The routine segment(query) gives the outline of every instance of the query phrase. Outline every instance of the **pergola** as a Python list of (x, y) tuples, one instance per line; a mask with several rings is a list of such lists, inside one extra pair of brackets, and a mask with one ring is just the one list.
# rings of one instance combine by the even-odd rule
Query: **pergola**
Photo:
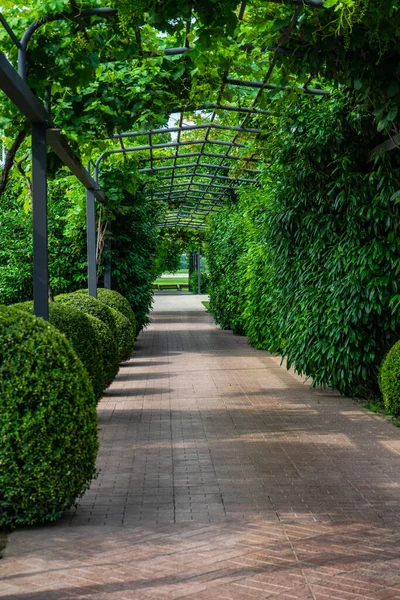
[[(286, 4), (293, 5), (293, 15), (278, 47), (260, 49), (268, 59), (268, 67), (261, 82), (230, 77), (229, 69), (225, 72), (213, 102), (196, 106), (179, 107), (170, 114), (176, 114), (176, 124), (164, 128), (132, 131), (117, 134), (108, 139), (109, 148), (94, 160), (94, 173), (92, 178), (89, 167), (85, 168), (72, 150), (66, 137), (62, 135), (51, 118), (49, 99), (43, 104), (31, 91), (26, 80), (28, 44), (33, 34), (45, 23), (70, 19), (81, 23), (94, 15), (110, 19), (116, 15), (116, 9), (105, 7), (45, 16), (29, 25), (20, 41), (0, 12), (0, 21), (18, 49), (18, 71), (14, 69), (4, 54), (0, 52), (0, 87), (32, 124), (32, 182), (34, 294), (34, 312), (38, 316), (48, 319), (47, 194), (47, 144), (86, 188), (88, 279), (89, 294), (96, 297), (96, 242), (95, 201), (106, 203), (107, 190), (100, 189), (99, 178), (102, 160), (115, 154), (136, 153), (142, 166), (138, 172), (157, 176), (159, 183), (156, 189), (149, 192), (153, 199), (165, 202), (168, 207), (164, 220), (158, 224), (160, 228), (177, 227), (204, 228), (207, 215), (222, 208), (227, 200), (235, 196), (240, 185), (257, 185), (260, 171), (257, 167), (260, 157), (255, 154), (251, 144), (264, 131), (253, 122), (260, 115), (274, 115), (275, 111), (259, 107), (260, 101), (268, 91), (297, 92), (318, 96), (329, 95), (329, 91), (305, 86), (298, 87), (280, 86), (270, 81), (281, 56), (291, 53), (285, 48), (304, 4), (314, 8), (322, 8), (322, 0), (291, 0)], [(190, 23), (186, 23), (186, 46), (159, 50), (166, 55), (183, 55), (191, 50), (189, 43)], [(236, 89), (245, 91), (244, 101), (229, 104), (223, 103), (224, 92)], [(240, 4), (238, 16), (240, 22), (244, 19), (246, 8), (246, 0)], [(105, 287), (111, 287), (111, 266), (108, 265), (105, 277)], [(250, 43), (239, 47), (248, 54), (254, 50)], [(171, 141), (162, 141), (167, 133)], [(118, 142), (120, 147), (113, 147), (112, 142)], [(125, 139), (132, 145), (124, 146)], [(231, 63), (231, 68), (235, 73), (235, 65)]]

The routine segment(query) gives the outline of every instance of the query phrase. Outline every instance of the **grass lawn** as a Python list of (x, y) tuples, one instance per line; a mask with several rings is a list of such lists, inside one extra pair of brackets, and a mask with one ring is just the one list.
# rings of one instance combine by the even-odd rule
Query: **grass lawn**
[(159, 277), (152, 283), (160, 285), (165, 284), (188, 284), (188, 277), (177, 277), (171, 278), (163, 277)]

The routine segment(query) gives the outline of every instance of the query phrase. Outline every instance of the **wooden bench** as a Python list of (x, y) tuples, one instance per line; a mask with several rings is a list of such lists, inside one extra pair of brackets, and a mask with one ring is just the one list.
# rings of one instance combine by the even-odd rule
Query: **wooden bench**
[(160, 291), (165, 290), (179, 290), (179, 284), (158, 284), (158, 287)]

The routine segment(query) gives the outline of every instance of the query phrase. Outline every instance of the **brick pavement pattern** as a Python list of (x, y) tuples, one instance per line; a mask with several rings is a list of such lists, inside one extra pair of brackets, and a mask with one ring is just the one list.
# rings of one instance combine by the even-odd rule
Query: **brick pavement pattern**
[(308, 384), (278, 365), (280, 360), (248, 346), (245, 338), (217, 328), (196, 296), (167, 294), (157, 296), (152, 325), (139, 336), (135, 357), (122, 365), (118, 376), (99, 406), (100, 435), (99, 476), (77, 506), (54, 525), (17, 530), (13, 535), (0, 563), (0, 599), (19, 600), (113, 599), (118, 600), (256, 600), (272, 598), (276, 600), (400, 600), (400, 520), (399, 501), (400, 465), (400, 432), (393, 425), (336, 393), (309, 389)]

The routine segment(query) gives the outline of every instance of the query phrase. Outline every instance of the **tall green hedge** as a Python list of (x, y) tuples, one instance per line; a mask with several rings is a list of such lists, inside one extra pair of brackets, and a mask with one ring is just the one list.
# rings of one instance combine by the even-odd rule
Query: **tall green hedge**
[(55, 520), (86, 490), (95, 474), (95, 463), (98, 444), (97, 435), (96, 405), (91, 385), (81, 362), (65, 337), (52, 325), (25, 312), (14, 308), (0, 307), (0, 526), (12, 526)]
[(379, 393), (377, 382), (378, 370), (383, 357), (400, 337), (399, 294), (398, 278), (400, 259), (400, 205), (397, 201), (400, 182), (400, 154), (394, 152), (368, 163), (368, 150), (376, 144), (376, 132), (373, 118), (350, 99), (337, 92), (321, 101), (305, 97), (294, 100), (282, 119), (278, 119), (270, 132), (264, 159), (268, 162), (259, 189), (242, 188), (239, 203), (210, 218), (208, 233), (208, 263), (211, 280), (211, 310), (222, 327), (243, 328), (256, 346), (286, 355), (288, 365), (311, 377), (314, 383), (334, 386), (343, 393), (368, 397)]
[[(68, 305), (59, 303), (51, 302), (49, 305), (49, 322), (65, 335), (80, 359), (88, 374), (93, 387), (94, 396), (97, 401), (101, 398), (104, 387), (104, 381), (103, 370), (101, 362), (101, 352), (98, 346), (96, 334), (86, 314)], [(13, 307), (33, 313), (33, 301), (13, 305)]]

